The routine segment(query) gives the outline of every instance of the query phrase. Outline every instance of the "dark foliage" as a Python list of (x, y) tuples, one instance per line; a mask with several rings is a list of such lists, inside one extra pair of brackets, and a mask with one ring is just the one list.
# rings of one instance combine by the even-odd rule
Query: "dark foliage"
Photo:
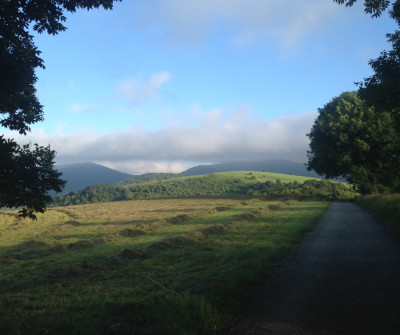
[[(44, 68), (44, 63), (30, 33), (30, 28), (39, 33), (45, 32), (54, 35), (67, 28), (62, 24), (66, 21), (64, 11), (74, 12), (80, 8), (93, 9), (101, 6), (107, 9), (111, 9), (114, 1), (120, 0), (59, 0), (55, 1), (47, 0), (1, 0), (0, 5), (0, 126), (26, 134), (30, 129), (30, 125), (43, 120), (43, 108), (36, 95), (35, 83), (37, 82), (35, 68)], [(0, 196), (8, 206), (33, 206), (32, 210), (28, 208), (21, 211), (21, 215), (32, 217), (34, 211), (43, 211), (47, 198), (47, 191), (59, 191), (62, 181), (55, 182), (54, 178), (59, 175), (52, 165), (55, 153), (49, 149), (35, 145), (35, 149), (30, 152), (30, 145), (20, 147), (14, 142), (3, 138), (0, 142), (0, 158), (2, 166), (1, 185), (7, 185), (7, 195), (2, 187)], [(17, 171), (21, 175), (30, 176), (29, 184), (23, 182), (23, 188), (20, 183), (14, 184), (18, 177), (8, 174), (12, 171)], [(52, 179), (42, 178), (40, 170), (52, 174)], [(39, 183), (45, 183), (42, 187), (38, 187)], [(21, 194), (26, 191), (25, 195)]]
[(378, 190), (383, 187), (394, 189), (399, 188), (400, 175), (399, 171), (400, 163), (399, 156), (400, 140), (399, 135), (394, 126), (392, 115), (387, 112), (377, 112), (357, 96), (356, 92), (345, 92), (331, 101), (319, 110), (319, 114), (309, 134), (310, 142), (310, 150), (308, 154), (308, 168), (314, 170), (327, 178), (341, 177), (358, 186), (362, 193), (367, 193)]
[(127, 185), (131, 185), (143, 183), (148, 182), (156, 182), (173, 178), (177, 178), (182, 177), (182, 175), (173, 173), (146, 173), (146, 174), (135, 176), (124, 180), (119, 182), (118, 183), (119, 186)]
[[(369, 14), (373, 17), (379, 17), (389, 6), (391, 2), (392, 1), (386, 0), (365, 0), (364, 2), (365, 10), (364, 8), (365, 13)], [(334, 0), (334, 2), (336, 2), (340, 4), (344, 4), (347, 6), (352, 6), (358, 0)]]
[(53, 161), (55, 153), (48, 147), (41, 147), (35, 144), (32, 151), (30, 145), (20, 146), (12, 140), (7, 140), (2, 136), (0, 136), (0, 207), (27, 207), (20, 210), (20, 214), (25, 217), (35, 218), (34, 212), (43, 212), (46, 206), (52, 199), (47, 193), (52, 190), (60, 192), (65, 182), (59, 179), (61, 174), (54, 169), (53, 165)]
[[(400, 132), (400, 31), (397, 30), (393, 33), (387, 33), (388, 42), (392, 45), (392, 49), (388, 51), (383, 51), (378, 58), (370, 60), (369, 64), (372, 68), (374, 72), (372, 76), (365, 78), (364, 81), (359, 83), (359, 94), (362, 99), (366, 101), (369, 106), (373, 106), (377, 110), (391, 112), (394, 116), (397, 128)], [(398, 26), (400, 25), (400, 1), (376, 0), (364, 0), (365, 12), (369, 14), (373, 17), (379, 17), (392, 3), (392, 7), (389, 11), (391, 18), (395, 20)], [(336, 2), (350, 6), (354, 4), (357, 0), (333, 0)]]
[(228, 181), (220, 179), (214, 179), (212, 175), (201, 178), (186, 178), (182, 177), (172, 180), (167, 180), (156, 182), (150, 182), (123, 186), (103, 185), (97, 185), (92, 187), (88, 187), (78, 192), (72, 192), (66, 195), (58, 197), (55, 201), (55, 205), (60, 205), (65, 206), (70, 205), (91, 203), (115, 201), (144, 199), (167, 198), (211, 197), (231, 195), (246, 194), (247, 187), (239, 182), (232, 180)]
[(339, 182), (335, 182), (327, 180), (322, 180), (312, 179), (308, 180), (303, 183), (293, 182), (287, 183), (283, 183), (278, 179), (276, 182), (268, 181), (264, 183), (257, 183), (248, 190), (248, 195), (255, 196), (261, 196), (270, 198), (277, 197), (306, 198), (319, 198), (332, 200), (337, 199), (354, 199), (357, 195), (357, 193), (353, 187), (347, 184)]
[(313, 180), (309, 180), (303, 183), (296, 182), (282, 183), (279, 179), (274, 182), (268, 181), (264, 183), (259, 183), (248, 184), (243, 182), (239, 179), (223, 179), (215, 178), (212, 174), (206, 176), (191, 178), (181, 177), (177, 179), (123, 186), (113, 185), (99, 185), (86, 188), (79, 192), (72, 192), (66, 195), (60, 196), (55, 200), (55, 205), (63, 206), (92, 203), (128, 200), (147, 199), (174, 198), (207, 197), (266, 196), (271, 197), (294, 196), (303, 198), (310, 197), (319, 197), (333, 199), (353, 199), (356, 193), (352, 187), (346, 184), (337, 182)]

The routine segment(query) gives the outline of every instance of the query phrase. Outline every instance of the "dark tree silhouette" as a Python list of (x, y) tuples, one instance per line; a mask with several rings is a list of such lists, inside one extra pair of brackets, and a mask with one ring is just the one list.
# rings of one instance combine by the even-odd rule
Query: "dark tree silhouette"
[[(359, 84), (359, 89), (358, 94), (369, 106), (373, 106), (378, 111), (390, 111), (394, 116), (394, 121), (396, 122), (398, 130), (400, 131), (400, 31), (397, 30), (393, 33), (387, 33), (387, 38), (392, 47), (390, 51), (383, 51), (378, 58), (370, 60), (369, 64), (375, 73), (371, 76), (366, 78)], [(379, 17), (383, 11), (389, 9), (390, 17), (395, 20), (398, 26), (400, 26), (400, 0), (393, 1), (385, 0), (365, 0), (364, 3), (365, 12), (369, 14), (373, 17)], [(333, 0), (340, 4), (346, 4), (346, 6), (352, 6), (357, 0)]]
[[(66, 20), (64, 11), (73, 12), (80, 8), (89, 9), (102, 7), (106, 9), (112, 9), (115, 0), (1, 0), (0, 4), (0, 126), (13, 130), (25, 135), (30, 129), (30, 125), (43, 120), (43, 108), (36, 95), (35, 84), (37, 80), (35, 68), (44, 68), (44, 62), (40, 57), (40, 53), (29, 30), (32, 26), (34, 31), (54, 35), (67, 29), (63, 24)], [(52, 191), (60, 192), (64, 184), (54, 166), (55, 152), (51, 150), (49, 146), (45, 147), (35, 144), (33, 150), (30, 144), (21, 146), (11, 139), (0, 136), (0, 207), (23, 207), (19, 214), (35, 218), (34, 212), (43, 212), (51, 198), (48, 193)]]
[(335, 178), (340, 177), (345, 178), (350, 182), (357, 185), (362, 193), (369, 193), (386, 187), (396, 191), (400, 185), (400, 161), (398, 155), (398, 150), (400, 142), (399, 134), (395, 128), (391, 113), (385, 112), (377, 112), (358, 97), (356, 92), (346, 92), (334, 98), (322, 108), (318, 110), (319, 114), (309, 134), (310, 142), (310, 150), (308, 154), (308, 168), (313, 170), (327, 178)]

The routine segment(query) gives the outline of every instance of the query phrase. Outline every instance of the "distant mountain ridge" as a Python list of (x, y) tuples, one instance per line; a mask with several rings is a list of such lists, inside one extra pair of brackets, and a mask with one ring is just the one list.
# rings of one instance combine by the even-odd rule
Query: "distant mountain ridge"
[(79, 190), (86, 187), (101, 184), (111, 185), (126, 179), (133, 177), (133, 175), (117, 171), (95, 163), (80, 163), (74, 164), (57, 165), (55, 168), (62, 173), (61, 179), (68, 181), (62, 193), (65, 194), (70, 192)]
[[(70, 192), (77, 191), (87, 187), (103, 184), (104, 185), (112, 185), (117, 183), (124, 185), (123, 180), (128, 184), (135, 184), (134, 180), (138, 179), (137, 182), (144, 182), (148, 179), (151, 180), (165, 179), (180, 175), (178, 174), (146, 174), (141, 176), (137, 176), (117, 171), (95, 163), (79, 163), (73, 164), (56, 165), (56, 169), (62, 173), (61, 179), (68, 181), (62, 193), (66, 194)], [(270, 160), (268, 161), (242, 162), (237, 162), (207, 165), (201, 165), (193, 167), (181, 173), (182, 176), (189, 175), (199, 175), (208, 174), (216, 172), (245, 171), (262, 171), (286, 174), (292, 174), (297, 176), (314, 177), (319, 177), (314, 171), (307, 171), (305, 164), (282, 160)]]
[(199, 165), (182, 172), (182, 174), (187, 175), (199, 175), (212, 173), (217, 172), (244, 171), (263, 171), (276, 173), (289, 174), (298, 175), (296, 176), (315, 177), (321, 177), (313, 171), (308, 171), (304, 163), (293, 162), (286, 160), (266, 160), (264, 161), (240, 162), (223, 163), (219, 164), (205, 165)]

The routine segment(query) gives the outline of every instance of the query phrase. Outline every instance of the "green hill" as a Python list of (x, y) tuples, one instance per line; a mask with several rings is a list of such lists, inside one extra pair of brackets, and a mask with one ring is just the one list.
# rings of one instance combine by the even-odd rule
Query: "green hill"
[(299, 176), (314, 177), (318, 178), (319, 176), (313, 171), (308, 171), (304, 163), (294, 162), (286, 160), (264, 160), (262, 161), (238, 162), (223, 163), (219, 164), (205, 165), (201, 165), (193, 167), (181, 173), (187, 175), (200, 175), (213, 173), (218, 172), (241, 171), (265, 171), (274, 173), (289, 174), (294, 174)]
[(143, 182), (138, 183), (139, 179), (132, 178), (121, 183), (114, 185), (97, 185), (85, 188), (78, 192), (73, 192), (56, 198), (55, 204), (61, 206), (91, 203), (143, 199), (178, 198), (209, 197), (268, 196), (293, 196), (297, 197), (308, 196), (320, 196), (333, 198), (338, 197), (351, 197), (352, 191), (348, 185), (341, 183), (322, 180), (299, 176), (263, 172), (235, 171), (196, 176), (177, 176), (169, 175), (161, 180), (156, 180), (162, 176), (158, 175), (155, 180), (150, 176), (145, 177)]

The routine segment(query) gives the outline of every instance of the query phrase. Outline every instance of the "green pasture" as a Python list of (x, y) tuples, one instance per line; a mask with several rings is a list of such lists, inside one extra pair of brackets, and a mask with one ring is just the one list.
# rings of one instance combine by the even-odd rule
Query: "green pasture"
[(224, 325), (248, 295), (248, 289), (261, 283), (271, 267), (293, 248), (321, 217), (328, 207), (328, 202), (271, 201), (228, 199), (166, 199), (128, 201), (53, 208), (33, 221), (18, 218), (14, 212), (0, 212), (0, 329), (6, 334), (210, 334)]
[(264, 172), (240, 171), (236, 172), (224, 172), (195, 176), (179, 176), (171, 174), (165, 175), (156, 174), (153, 176), (147, 175), (146, 178), (139, 178), (135, 177), (113, 185), (98, 185), (85, 188), (82, 190), (63, 195), (55, 199), (55, 205), (61, 206), (127, 200), (172, 198), (233, 197), (239, 197), (243, 198), (247, 197), (249, 189), (257, 184), (269, 182), (275, 183), (278, 182), (282, 185), (287, 185), (294, 182), (300, 184), (304, 183), (307, 180), (320, 180), (320, 179), (281, 174)]

